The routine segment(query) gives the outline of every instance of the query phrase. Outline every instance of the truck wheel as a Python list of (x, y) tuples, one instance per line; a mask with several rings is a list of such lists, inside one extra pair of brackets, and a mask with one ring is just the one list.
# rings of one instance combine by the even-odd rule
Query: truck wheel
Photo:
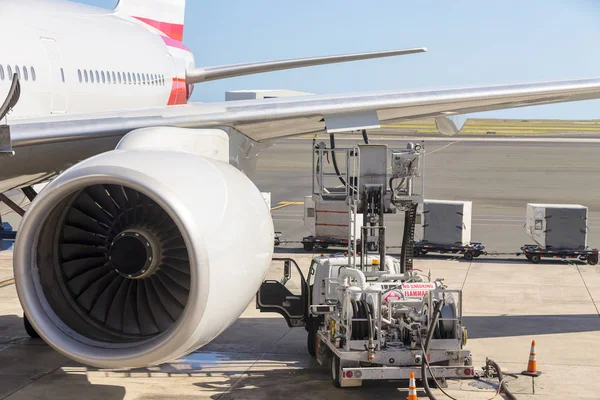
[(588, 260), (587, 260), (589, 265), (596, 265), (598, 262), (598, 255), (596, 254), (591, 254), (588, 256)]
[(471, 251), (467, 251), (464, 255), (465, 256), (463, 256), (466, 261), (472, 261), (474, 257), (473, 253)]
[(39, 334), (37, 333), (29, 321), (26, 315), (24, 314), (23, 320), (26, 333), (32, 338), (40, 338)]
[(340, 376), (340, 360), (338, 356), (334, 354), (332, 354), (331, 359), (331, 367), (332, 381), (335, 387), (339, 388), (341, 387)]
[(313, 251), (314, 247), (314, 244), (312, 243), (304, 243), (303, 247), (305, 251)]
[(541, 258), (539, 255), (535, 254), (534, 254), (530, 256), (530, 261), (534, 264), (538, 264), (540, 262)]

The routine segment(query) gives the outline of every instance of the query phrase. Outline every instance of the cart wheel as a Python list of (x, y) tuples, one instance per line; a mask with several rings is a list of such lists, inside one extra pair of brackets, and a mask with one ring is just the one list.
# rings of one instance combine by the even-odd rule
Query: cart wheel
[(596, 265), (598, 262), (598, 254), (591, 254), (588, 256), (588, 260), (587, 260), (589, 265)]
[(26, 315), (24, 313), (23, 321), (25, 330), (28, 335), (33, 338), (40, 338), (39, 334), (37, 333), (29, 321)]
[(463, 256), (466, 261), (472, 261), (474, 257), (473, 253), (471, 251), (467, 251), (464, 255), (465, 256)]
[(530, 261), (534, 264), (538, 264), (540, 262), (541, 258), (539, 255), (535, 254), (534, 254), (529, 257)]
[(475, 252), (474, 253), (474, 257), (476, 258), (482, 255), (482, 252), (481, 251), (477, 251)]
[(303, 247), (305, 251), (313, 251), (314, 247), (314, 244), (312, 243), (304, 243)]
[(332, 354), (331, 361), (331, 367), (332, 381), (335, 387), (339, 388), (341, 387), (340, 376), (340, 360), (338, 356), (334, 354)]

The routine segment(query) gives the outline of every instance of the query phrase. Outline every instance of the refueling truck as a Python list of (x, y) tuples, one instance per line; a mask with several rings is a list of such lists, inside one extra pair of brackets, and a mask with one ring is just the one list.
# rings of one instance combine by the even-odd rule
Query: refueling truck
[[(412, 269), (416, 206), (423, 201), (423, 190), (417, 192), (416, 178), (422, 177), (422, 147), (411, 143), (404, 149), (392, 151), (392, 173), (388, 176), (386, 145), (360, 145), (351, 149), (327, 149), (324, 145), (315, 146), (318, 166), (315, 170), (316, 188), (313, 192), (316, 201), (338, 201), (348, 206), (348, 247), (345, 253), (313, 257), (306, 278), (295, 260), (288, 258), (273, 259), (283, 263), (283, 276), (280, 281), (270, 280), (263, 282), (256, 296), (256, 307), (263, 312), (276, 312), (284, 317), (289, 327), (304, 327), (307, 332), (307, 351), (322, 364), (330, 367), (333, 384), (338, 387), (360, 387), (364, 380), (408, 379), (412, 371), (416, 378), (440, 381), (447, 378), (473, 378), (475, 374), (470, 351), (466, 349), (467, 330), (462, 323), (462, 290), (449, 290), (443, 281)], [(405, 211), (405, 222), (401, 256), (396, 258), (386, 254), (384, 215), (399, 211)], [(336, 166), (336, 173), (346, 187), (324, 187), (323, 155), (335, 159), (335, 151), (341, 151), (346, 155), (344, 173)]]
[[(346, 255), (320, 255), (313, 259), (306, 279), (294, 259), (276, 259), (284, 263), (283, 279), (279, 281), (265, 281), (257, 294), (256, 305), (263, 312), (277, 312), (284, 317), (289, 327), (304, 327), (307, 332), (307, 351), (322, 365), (329, 367), (334, 385), (338, 387), (362, 386), (363, 380), (381, 380), (408, 379), (411, 371), (417, 379), (425, 376), (439, 380), (450, 378), (473, 378), (475, 373), (470, 351), (465, 348), (467, 341), (467, 330), (462, 323), (462, 290), (448, 290), (441, 279), (434, 279), (413, 271), (399, 273), (399, 260), (387, 255), (384, 270), (380, 270), (379, 256), (371, 256), (367, 261), (371, 267), (364, 270), (349, 267)], [(295, 278), (296, 273), (301, 284), (289, 289), (286, 285)]]

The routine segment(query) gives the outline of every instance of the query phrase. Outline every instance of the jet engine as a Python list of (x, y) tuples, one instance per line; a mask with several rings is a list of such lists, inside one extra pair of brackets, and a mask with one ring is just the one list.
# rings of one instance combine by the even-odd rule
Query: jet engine
[(136, 368), (171, 361), (207, 344), (232, 324), (248, 306), (265, 276), (272, 256), (274, 239), (273, 223), (266, 203), (256, 186), (241, 172), (228, 163), (229, 151), (227, 134), (219, 130), (195, 130), (172, 128), (150, 128), (132, 132), (121, 141), (116, 149), (85, 160), (65, 171), (45, 188), (33, 201), (22, 222), (15, 244), (14, 267), (17, 291), (25, 313), (38, 334), (57, 351), (81, 363), (98, 368)]

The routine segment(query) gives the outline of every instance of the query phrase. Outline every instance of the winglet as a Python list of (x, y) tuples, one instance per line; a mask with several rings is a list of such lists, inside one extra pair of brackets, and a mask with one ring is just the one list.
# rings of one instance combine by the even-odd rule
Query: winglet
[(412, 49), (396, 50), (328, 56), (262, 62), (199, 68), (187, 71), (186, 80), (187, 84), (193, 84), (208, 81), (260, 73), (313, 66), (354, 61), (395, 56), (405, 55), (426, 52), (427, 48), (414, 48)]

